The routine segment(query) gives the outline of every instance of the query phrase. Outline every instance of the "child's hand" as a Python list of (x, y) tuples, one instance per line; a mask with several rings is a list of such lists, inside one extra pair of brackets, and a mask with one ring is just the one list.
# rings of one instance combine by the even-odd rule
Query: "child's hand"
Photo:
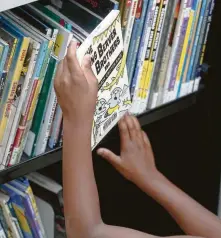
[(93, 117), (95, 109), (98, 87), (97, 80), (94, 75), (91, 68), (91, 62), (89, 56), (85, 56), (81, 68), (76, 55), (77, 43), (72, 42), (69, 47), (67, 54), (64, 60), (60, 63), (55, 80), (55, 90), (57, 95), (58, 101), (61, 107), (63, 114), (64, 120), (73, 123), (77, 126), (81, 125), (85, 126), (88, 125), (92, 126)]
[(127, 115), (119, 122), (119, 127), (121, 142), (121, 151), (120, 156), (115, 155), (115, 154), (108, 150), (103, 148), (98, 150), (98, 154), (104, 158), (108, 161), (126, 178), (135, 184), (142, 189), (152, 182), (150, 181), (155, 178), (158, 173), (155, 164), (154, 156), (152, 150), (150, 142), (146, 134), (142, 130), (138, 121), (135, 117)]

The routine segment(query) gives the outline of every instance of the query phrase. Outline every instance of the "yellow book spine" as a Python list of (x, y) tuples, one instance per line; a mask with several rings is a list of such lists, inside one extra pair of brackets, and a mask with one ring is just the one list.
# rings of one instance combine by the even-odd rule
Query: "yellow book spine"
[(4, 134), (7, 124), (10, 113), (10, 111), (11, 105), (15, 95), (18, 83), (20, 77), (24, 62), (27, 53), (28, 45), (29, 47), (30, 38), (26, 37), (24, 37), (19, 54), (18, 58), (12, 78), (7, 101), (4, 107), (2, 121), (1, 119), (0, 128), (0, 143), (2, 142)]
[(165, 8), (164, 2), (167, 2), (163, 0), (161, 0), (160, 5), (159, 11), (158, 13), (157, 20), (154, 32), (153, 40), (151, 49), (150, 54), (149, 60), (148, 67), (145, 77), (144, 83), (142, 91), (141, 99), (143, 100), (146, 99), (147, 95), (147, 92), (150, 86), (150, 82), (153, 69), (154, 65), (154, 61), (150, 60), (152, 59), (156, 41), (157, 35), (158, 33), (159, 35), (159, 31), (158, 27), (160, 22), (163, 5)]
[[(34, 95), (31, 105), (28, 115), (28, 121), (32, 120), (34, 115), (35, 110), (37, 105), (38, 99), (40, 93), (44, 78), (40, 77), (38, 80), (38, 81)], [(46, 72), (47, 67), (50, 57), (52, 49), (54, 45), (54, 43), (51, 39), (49, 42), (47, 56), (46, 55), (46, 60), (43, 64), (42, 68), (44, 68), (40, 71)], [(45, 75), (46, 74), (42, 75), (40, 75), (44, 77)]]
[(10, 55), (8, 61), (6, 68), (7, 73), (8, 72), (10, 68), (12, 61), (15, 51), (18, 39), (17, 41), (17, 38), (15, 38), (14, 41)]
[(183, 46), (182, 50), (179, 64), (176, 77), (176, 81), (177, 83), (180, 79), (182, 72), (184, 64), (184, 62), (187, 51), (188, 44), (190, 35), (193, 22), (194, 17), (194, 13), (195, 11), (191, 9), (188, 23), (185, 37)]
[(137, 93), (138, 98), (141, 99), (142, 97), (145, 83), (146, 75), (148, 70), (150, 57), (151, 53), (151, 50), (154, 39), (154, 34), (156, 29), (157, 21), (160, 9), (160, 6), (162, 2), (163, 1), (159, 0), (156, 2), (155, 13), (154, 11), (154, 16), (151, 28), (149, 38), (145, 40), (148, 40), (148, 43), (146, 52), (145, 59), (142, 66), (142, 71), (140, 76), (138, 74), (138, 80), (140, 77), (139, 83), (139, 85)]

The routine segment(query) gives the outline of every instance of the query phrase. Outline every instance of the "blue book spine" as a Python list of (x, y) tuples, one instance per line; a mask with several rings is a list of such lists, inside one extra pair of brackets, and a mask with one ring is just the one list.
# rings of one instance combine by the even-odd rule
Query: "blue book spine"
[(154, 11), (152, 13), (152, 9), (154, 0), (150, 0), (148, 5), (148, 9), (147, 10), (145, 19), (144, 24), (142, 35), (140, 42), (139, 49), (138, 51), (136, 65), (134, 75), (131, 84), (131, 91), (132, 97), (136, 86), (138, 75), (140, 67), (142, 67), (141, 63), (141, 59), (142, 53), (144, 49), (144, 45), (146, 40), (149, 40), (145, 38), (147, 37), (146, 36), (149, 25), (150, 20), (153, 15)]
[(14, 210), (19, 222), (23, 234), (25, 238), (34, 238), (31, 231), (27, 218), (27, 213), (24, 199), (21, 195), (16, 192), (11, 185), (5, 184), (1, 184), (0, 187), (2, 190), (10, 196), (10, 200), (12, 204)]
[(135, 19), (133, 27), (133, 29), (131, 37), (130, 44), (127, 57), (127, 64), (128, 74), (129, 84), (131, 81), (131, 77), (130, 77), (132, 73), (131, 70), (131, 68), (132, 60), (135, 48), (136, 41), (137, 37), (138, 29), (140, 23), (140, 19)]
[[(192, 40), (194, 36), (193, 35), (193, 29), (195, 21), (196, 21), (197, 11), (196, 11), (198, 7), (199, 2), (198, 0), (194, 0), (192, 6), (192, 10), (195, 11), (194, 15), (194, 19), (193, 21), (191, 30), (188, 42), (188, 47), (187, 51), (188, 51)], [(185, 70), (186, 62), (187, 64), (188, 54), (186, 54), (184, 61), (183, 67), (182, 70), (181, 77), (179, 83), (177, 95), (177, 99), (179, 97), (182, 84), (183, 80), (183, 75)]]
[(211, 0), (207, 0), (206, 8), (206, 12), (205, 10), (203, 20), (199, 37), (198, 45), (196, 50), (196, 54), (195, 56), (192, 70), (190, 80), (195, 80), (196, 74), (197, 69), (199, 61), (200, 61), (200, 55), (203, 43), (203, 39), (206, 28), (207, 20), (209, 15), (210, 7)]
[(117, 1), (114, 6), (113, 10), (119, 10), (119, 3)]
[(2, 71), (3, 73), (5, 63), (6, 61), (9, 48), (9, 46), (8, 45), (4, 45), (4, 47), (0, 63), (0, 78), (2, 75)]
[(24, 203), (26, 204), (26, 208), (28, 215), (30, 227), (34, 236), (34, 237), (38, 238), (42, 238), (43, 237), (41, 233), (40, 227), (36, 218), (32, 205), (30, 198), (26, 192), (23, 186), (18, 182), (14, 180), (7, 183), (9, 184), (25, 194)]
[(189, 82), (191, 79), (192, 70), (194, 62), (194, 60), (196, 55), (197, 47), (199, 39), (201, 29), (203, 21), (204, 16), (206, 9), (207, 4), (207, 0), (204, 0), (202, 4), (200, 15), (198, 23), (197, 30), (194, 42), (194, 44), (191, 57), (189, 67), (187, 74), (187, 77), (186, 82)]
[(129, 69), (130, 71), (128, 75), (129, 75), (129, 82), (131, 82), (133, 77), (137, 57), (140, 43), (143, 30), (144, 26), (145, 19), (146, 17), (147, 11), (149, 0), (144, 0), (143, 3), (141, 16), (137, 31), (135, 37), (136, 40), (134, 44), (134, 47), (131, 60), (131, 64)]
[(0, 121), (2, 118), (2, 114), (4, 109), (5, 108), (1, 106), (6, 102), (10, 88), (12, 78), (14, 71), (15, 66), (17, 62), (24, 35), (19, 32), (10, 22), (1, 17), (0, 21), (1, 25), (1, 27), (7, 31), (11, 34), (18, 38), (18, 41), (14, 56), (12, 62), (11, 66), (9, 70), (6, 82), (6, 85), (5, 85), (2, 97), (0, 111)]

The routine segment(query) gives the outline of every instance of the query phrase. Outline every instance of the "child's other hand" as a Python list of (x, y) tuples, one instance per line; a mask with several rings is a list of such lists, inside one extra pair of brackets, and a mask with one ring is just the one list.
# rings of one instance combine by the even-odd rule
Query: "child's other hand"
[(100, 148), (97, 153), (108, 161), (126, 178), (135, 184), (142, 189), (146, 188), (147, 185), (151, 185), (151, 180), (155, 178), (158, 174), (158, 172), (155, 165), (155, 161), (150, 142), (146, 134), (142, 130), (138, 121), (135, 117), (127, 115), (119, 122), (119, 127), (121, 143), (121, 151), (120, 156), (115, 155), (114, 153), (106, 149)]
[(87, 125), (91, 126), (92, 124), (95, 108), (97, 96), (98, 88), (97, 80), (92, 71), (90, 58), (89, 56), (85, 56), (82, 63), (82, 66), (80, 67), (76, 54), (77, 47), (77, 43), (71, 42), (68, 50), (67, 55), (63, 61), (59, 65), (55, 80), (55, 90), (57, 95), (58, 101), (61, 107), (63, 114), (64, 121), (68, 121), (75, 124), (77, 126), (81, 125), (85, 126)]

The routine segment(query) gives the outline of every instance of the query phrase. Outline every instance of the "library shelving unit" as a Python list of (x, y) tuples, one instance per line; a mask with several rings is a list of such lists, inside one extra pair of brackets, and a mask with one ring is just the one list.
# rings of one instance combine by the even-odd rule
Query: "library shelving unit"
[[(208, 72), (204, 74), (202, 86), (199, 91), (145, 113), (139, 116), (139, 120), (143, 128), (149, 135), (153, 145), (153, 149), (155, 153), (157, 166), (163, 172), (175, 183), (197, 200), (213, 212), (217, 212), (220, 181), (221, 161), (220, 157), (221, 153), (220, 141), (221, 129), (220, 123), (221, 119), (221, 97), (220, 63), (221, 49), (220, 45), (221, 39), (221, 30), (220, 26), (221, 18), (221, 1), (216, 1), (212, 24), (209, 35), (205, 59), (209, 66)], [(166, 213), (151, 200), (138, 191), (135, 187), (116, 174), (114, 170), (102, 160), (95, 157), (94, 161), (96, 177), (101, 201), (101, 207), (104, 219), (107, 223), (120, 225), (130, 227), (158, 235), (172, 235), (182, 232)], [(38, 170), (49, 172), (53, 177), (61, 182), (62, 175), (61, 168), (62, 148), (57, 148), (33, 159), (27, 160), (7, 169), (0, 171), (0, 184)], [(102, 142), (103, 145), (113, 147), (114, 152), (119, 152), (118, 137), (119, 137), (116, 127)], [(15, 7), (33, 2), (35, 0), (2, 0), (0, 4), (0, 12)], [(113, 214), (113, 207), (117, 208)], [(151, 214), (149, 218), (146, 217)]]

